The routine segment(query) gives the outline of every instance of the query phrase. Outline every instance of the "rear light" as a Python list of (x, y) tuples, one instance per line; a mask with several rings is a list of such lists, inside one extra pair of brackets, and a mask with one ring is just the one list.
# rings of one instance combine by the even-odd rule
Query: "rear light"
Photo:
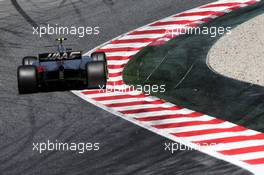
[(37, 72), (39, 73), (44, 72), (44, 67), (40, 67), (42, 66), (38, 67), (37, 68)]

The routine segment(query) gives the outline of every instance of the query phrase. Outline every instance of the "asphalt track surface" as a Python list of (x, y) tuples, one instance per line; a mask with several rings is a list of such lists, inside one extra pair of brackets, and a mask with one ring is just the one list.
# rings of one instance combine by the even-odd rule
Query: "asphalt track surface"
[[(109, 0), (97, 1), (52, 1), (42, 0), (37, 2), (29, 0), (13, 1), (0, 1), (0, 107), (0, 174), (112, 174), (250, 174), (242, 169), (195, 151), (182, 151), (172, 154), (164, 150), (164, 142), (171, 142), (163, 138), (100, 109), (84, 101), (67, 91), (48, 92), (26, 95), (17, 95), (16, 68), (21, 62), (21, 58), (26, 55), (32, 55), (48, 50), (43, 46), (54, 44), (55, 35), (41, 38), (32, 34), (32, 26), (37, 26), (41, 24), (60, 24), (64, 26), (100, 26), (101, 32), (99, 36), (92, 36), (81, 38), (75, 36), (69, 37), (70, 43), (76, 48), (87, 51), (92, 48), (121, 34), (161, 18), (204, 4), (211, 1), (152, 0), (119, 0), (113, 1)], [(100, 142), (100, 151), (81, 154), (74, 152), (46, 152), (41, 154), (32, 151), (32, 142), (45, 142), (48, 140), (66, 142)]]

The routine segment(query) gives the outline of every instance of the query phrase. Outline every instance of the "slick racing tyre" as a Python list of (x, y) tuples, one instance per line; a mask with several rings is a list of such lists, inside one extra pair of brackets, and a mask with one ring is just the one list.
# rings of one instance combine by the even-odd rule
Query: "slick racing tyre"
[(106, 64), (106, 56), (104, 52), (95, 52), (91, 54), (91, 56), (94, 62), (95, 61), (104, 61)]
[(105, 62), (101, 61), (97, 61), (95, 62), (90, 62), (86, 64), (87, 82), (87, 83), (88, 88), (105, 88), (106, 86), (106, 80), (107, 75), (106, 66)]
[(19, 66), (17, 70), (18, 89), (18, 90), (20, 94), (28, 93), (32, 93), (37, 92), (38, 87), (37, 74), (37, 70), (35, 66), (31, 65), (21, 65), (23, 66)]
[(32, 65), (34, 61), (37, 61), (37, 57), (33, 56), (26, 56), (28, 57), (24, 57), (22, 61), (22, 65)]

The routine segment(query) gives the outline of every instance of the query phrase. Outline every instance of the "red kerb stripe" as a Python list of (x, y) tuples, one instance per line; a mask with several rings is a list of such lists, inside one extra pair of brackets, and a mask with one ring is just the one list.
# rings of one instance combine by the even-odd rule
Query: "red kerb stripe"
[(128, 34), (129, 35), (137, 35), (152, 34), (165, 34), (166, 32), (166, 30), (165, 29), (161, 29), (159, 30), (149, 30), (135, 31)]
[(161, 104), (165, 103), (161, 100), (157, 100), (153, 101), (142, 101), (126, 102), (120, 103), (108, 104), (105, 106), (112, 107), (117, 107), (132, 106), (137, 105), (152, 104)]
[(133, 47), (123, 47), (119, 48), (113, 48), (99, 49), (96, 51), (101, 52), (116, 52), (131, 51), (137, 51), (142, 49), (142, 47), (137, 48)]
[(173, 16), (176, 17), (192, 16), (207, 16), (212, 15), (217, 16), (221, 16), (225, 14), (224, 12), (209, 11), (204, 11), (202, 12), (191, 12), (181, 13), (177, 15)]
[(107, 59), (108, 61), (117, 60), (115, 61), (124, 60), (128, 60), (132, 58), (129, 56), (108, 56)]
[(139, 113), (150, 112), (154, 112), (166, 110), (179, 110), (183, 108), (180, 107), (175, 106), (166, 108), (162, 107), (155, 107), (151, 108), (139, 109), (130, 110), (120, 111), (121, 113), (126, 114), (132, 114)]
[(232, 6), (239, 5), (242, 3), (235, 2), (233, 3), (226, 3), (212, 4), (206, 5), (200, 8), (208, 8), (217, 7), (228, 6)]
[(213, 139), (198, 141), (193, 142), (199, 144), (205, 144), (203, 143), (209, 144), (213, 144), (228, 143), (244, 141), (249, 140), (260, 140), (258, 139), (264, 140), (264, 134), (262, 133), (259, 134), (247, 136), (235, 136), (222, 138), (214, 139)]
[(117, 95), (102, 97), (97, 97), (93, 98), (94, 100), (99, 101), (114, 100), (120, 99), (133, 98), (143, 98), (148, 96), (144, 94), (134, 95), (125, 94), (123, 95)]
[(117, 86), (122, 85), (124, 84), (123, 80), (119, 80), (117, 81), (109, 81), (108, 80), (107, 85), (113, 86)]
[(260, 158), (256, 159), (246, 160), (242, 161), (252, 165), (263, 164), (264, 164), (264, 158)]
[(122, 72), (118, 72), (116, 73), (108, 73), (108, 77), (115, 77), (123, 75), (122, 74)]
[(164, 115), (158, 116), (148, 117), (136, 118), (136, 120), (143, 121), (154, 121), (159, 120), (170, 119), (174, 118), (187, 117), (198, 117), (204, 115), (204, 114), (197, 112), (193, 112), (189, 114), (180, 114)]
[(211, 119), (213, 120), (205, 121), (198, 121), (182, 122), (174, 123), (162, 124), (158, 125), (154, 125), (152, 126), (159, 129), (174, 128), (180, 127), (191, 126), (198, 125), (213, 124), (217, 124), (225, 122), (223, 120), (215, 119)]
[(192, 131), (187, 132), (175, 133), (171, 133), (174, 135), (180, 137), (188, 137), (201, 135), (210, 134), (226, 132), (237, 132), (247, 130), (246, 128), (239, 126), (233, 126), (235, 127), (225, 128), (220, 128), (208, 129)]
[(108, 65), (110, 64), (107, 65), (108, 69), (118, 69), (122, 68), (127, 64), (115, 65)]
[(219, 151), (221, 153), (225, 155), (231, 155), (242, 154), (256, 152), (264, 151), (264, 142), (263, 145), (258, 146), (254, 146), (239, 148), (227, 150)]
[(180, 20), (176, 21), (173, 21), (159, 22), (154, 23), (149, 26), (155, 26), (170, 25), (184, 25), (192, 22), (194, 21), (188, 20)]
[(137, 39), (129, 39), (115, 40), (110, 43), (114, 44), (118, 44), (131, 43), (144, 43), (151, 42), (155, 39), (151, 38), (139, 38)]

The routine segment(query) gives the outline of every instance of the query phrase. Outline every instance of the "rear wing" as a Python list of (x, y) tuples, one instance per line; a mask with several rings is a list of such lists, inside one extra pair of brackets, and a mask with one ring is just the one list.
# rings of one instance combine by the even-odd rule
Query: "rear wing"
[(51, 53), (45, 53), (39, 54), (39, 56), (38, 57), (40, 62), (51, 61), (68, 60), (80, 59), (82, 58), (82, 54), (79, 50), (79, 52), (67, 52), (59, 53), (61, 52)]

